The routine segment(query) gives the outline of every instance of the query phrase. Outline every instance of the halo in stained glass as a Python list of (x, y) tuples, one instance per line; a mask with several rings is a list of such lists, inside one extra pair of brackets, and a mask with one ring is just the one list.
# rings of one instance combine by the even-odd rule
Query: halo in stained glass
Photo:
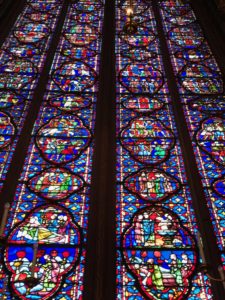
[(50, 167), (52, 168), (45, 169), (40, 173), (33, 176), (27, 183), (27, 185), (31, 191), (35, 193), (48, 200), (57, 201), (65, 199), (74, 193), (82, 189), (84, 183), (82, 178), (77, 174), (73, 173), (69, 170), (65, 168)]
[(53, 118), (39, 129), (36, 136), (36, 143), (39, 150), (43, 156), (45, 160), (57, 165), (64, 164), (74, 160), (79, 157), (82, 152), (87, 148), (90, 143), (91, 139), (91, 134), (88, 128), (84, 126), (83, 121), (79, 118), (75, 116), (71, 115), (62, 115), (57, 117)]
[(121, 52), (121, 56), (131, 59), (133, 61), (143, 62), (144, 61), (156, 58), (157, 56), (157, 54), (156, 53), (152, 51), (148, 51), (147, 49), (143, 48), (139, 47), (141, 48), (131, 48), (127, 50), (125, 50)]
[(11, 117), (7, 114), (0, 111), (0, 149), (2, 149), (6, 147), (11, 143), (13, 138), (14, 138), (16, 129), (15, 126), (12, 121)]
[(15, 105), (20, 105), (24, 100), (24, 98), (20, 95), (14, 92), (10, 91), (0, 91), (0, 105), (1, 109), (7, 108), (11, 107)]
[(74, 46), (87, 46), (98, 38), (99, 34), (96, 28), (95, 27), (84, 24), (77, 24), (75, 25), (70, 27), (65, 31), (64, 35), (65, 37), (68, 41), (70, 43)]
[(145, 116), (141, 117), (132, 119), (126, 127), (121, 131), (120, 136), (120, 141), (122, 145), (130, 154), (134, 159), (144, 164), (154, 165), (158, 164), (167, 159), (169, 152), (174, 146), (175, 142), (175, 138), (171, 130), (166, 127), (162, 122), (152, 117)]
[(89, 107), (93, 100), (93, 96), (89, 95), (81, 95), (67, 94), (63, 94), (56, 97), (50, 99), (50, 104), (55, 107), (62, 111), (68, 112), (69, 113), (73, 113), (85, 108)]
[(148, 93), (153, 94), (159, 91), (162, 86), (163, 86), (164, 82), (163, 77), (161, 72), (152, 65), (150, 64), (142, 64), (138, 63), (134, 64), (128, 64), (120, 71), (119, 76), (119, 81), (129, 92), (134, 93)]
[(211, 57), (211, 53), (208, 52), (203, 49), (199, 48), (200, 49), (186, 49), (182, 51), (179, 51), (175, 53), (175, 57), (179, 59), (183, 59), (189, 62), (198, 63), (205, 60), (209, 59)]
[(131, 35), (130, 34), (126, 34), (122, 31), (120, 34), (121, 39), (125, 41), (128, 45), (135, 47), (145, 47), (147, 46), (154, 41), (156, 37), (152, 30), (146, 27), (138, 26), (137, 31), (137, 32)]
[(182, 70), (179, 73), (179, 78), (181, 83), (186, 90), (196, 94), (218, 94), (223, 92), (223, 80), (221, 74), (218, 72), (213, 70), (207, 66), (200, 64), (191, 64), (193, 65), (188, 65), (184, 66)]
[(93, 50), (89, 49), (85, 47), (75, 47), (70, 48), (66, 47), (62, 49), (62, 53), (63, 55), (72, 59), (81, 60), (85, 59), (89, 59), (90, 57), (94, 57), (96, 54), (97, 53)]
[(205, 152), (217, 163), (221, 165), (225, 165), (225, 121), (223, 118), (219, 117), (212, 117), (205, 119), (201, 124), (199, 130), (198, 130), (195, 135), (196, 141), (200, 148)]
[(27, 60), (20, 59), (16, 59), (14, 60), (10, 60), (5, 63), (1, 64), (0, 65), (0, 88), (4, 89), (14, 89), (18, 90), (22, 88), (23, 88), (34, 80), (37, 74), (37, 71), (32, 62), (31, 62)]
[(177, 193), (181, 186), (179, 181), (174, 177), (162, 170), (157, 168), (143, 168), (128, 176), (124, 180), (124, 187), (131, 192), (139, 197), (140, 197), (149, 203), (157, 203), (165, 200), (172, 195)]
[(135, 278), (137, 287), (141, 293), (145, 297), (152, 300), (165, 299), (182, 299), (189, 294), (191, 288), (190, 281), (194, 274), (197, 262), (197, 252), (195, 242), (188, 229), (183, 226), (177, 215), (173, 213), (169, 210), (165, 209), (160, 206), (152, 206), (137, 211), (133, 217), (130, 224), (123, 234), (122, 239), (122, 253), (126, 267), (131, 275)]
[(174, 43), (179, 46), (189, 48), (196, 48), (200, 46), (203, 42), (204, 41), (204, 37), (203, 36), (199, 34), (199, 27), (197, 26), (193, 26), (193, 23), (192, 26), (176, 27), (170, 30), (168, 34), (169, 39)]
[(50, 30), (45, 23), (27, 23), (22, 26), (17, 28), (14, 32), (15, 37), (17, 38), (19, 42), (26, 43), (35, 43), (39, 42), (45, 38), (46, 38), (49, 36)]
[[(4, 259), (6, 267), (10, 275), (10, 283), (11, 289), (14, 295), (23, 300), (32, 299), (50, 299), (61, 288), (64, 277), (78, 264), (80, 257), (80, 249), (82, 241), (82, 233), (80, 227), (73, 219), (68, 211), (60, 206), (56, 205), (45, 205), (37, 208), (27, 215), (25, 220), (16, 225), (12, 230), (7, 240), (7, 244), (4, 253)], [(34, 277), (40, 279), (31, 287), (29, 287), (26, 280), (31, 277), (31, 269), (34, 249), (33, 248), (34, 243), (38, 243), (37, 260), (34, 272)], [(49, 269), (49, 272), (44, 271)]]
[(67, 62), (63, 64), (57, 69), (54, 71), (52, 76), (53, 80), (59, 87), (59, 88), (65, 92), (79, 92), (84, 91), (84, 90), (93, 86), (97, 80), (97, 74), (94, 69), (93, 69), (87, 64), (81, 61), (75, 61), (71, 62)]
[(164, 105), (163, 101), (160, 98), (156, 97), (150, 97), (143, 95), (139, 96), (127, 96), (122, 98), (122, 104), (125, 108), (130, 109), (139, 113), (148, 113), (161, 109)]
[(214, 191), (221, 197), (225, 198), (225, 177), (224, 175), (222, 176), (218, 179), (215, 180), (212, 185)]

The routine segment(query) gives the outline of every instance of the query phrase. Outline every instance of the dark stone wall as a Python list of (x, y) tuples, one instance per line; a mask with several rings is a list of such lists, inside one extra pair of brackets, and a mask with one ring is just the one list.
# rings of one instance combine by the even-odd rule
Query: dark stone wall
[(5, 15), (9, 13), (10, 9), (12, 9), (13, 0), (0, 0), (0, 19), (2, 19)]
[(223, 32), (225, 35), (225, 0), (200, 0), (201, 4), (205, 6), (209, 14), (213, 14), (211, 15), (213, 16), (215, 21), (215, 25), (219, 26), (219, 27)]

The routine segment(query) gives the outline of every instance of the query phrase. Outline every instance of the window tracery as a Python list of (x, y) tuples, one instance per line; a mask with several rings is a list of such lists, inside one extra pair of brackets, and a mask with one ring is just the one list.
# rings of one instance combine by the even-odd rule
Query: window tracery
[[(98, 33), (102, 29), (103, 11), (104, 7), (102, 1), (79, 1), (79, 3), (73, 3), (69, 4), (65, 21), (48, 79), (45, 95), (36, 121), (32, 133), (32, 137), (21, 176), (19, 180), (15, 197), (10, 212), (7, 225), (7, 242), (4, 253), (4, 260), (9, 280), (6, 290), (7, 296), (15, 295), (18, 299), (48, 299), (52, 297), (56, 299), (78, 299), (82, 298), (87, 233), (93, 147), (93, 134), (95, 123), (96, 96), (98, 91), (98, 76), (101, 45), (101, 37)], [(35, 57), (31, 65), (28, 59), (25, 66), (32, 73), (38, 62), (32, 51), (36, 52), (37, 43), (45, 42), (45, 36), (49, 36), (51, 30), (47, 30), (47, 25), (38, 22), (51, 22), (56, 2), (50, 1), (40, 1), (39, 5), (34, 1), (29, 1), (29, 7), (32, 11), (26, 11), (29, 20), (35, 18), (35, 22), (26, 24), (19, 30), (14, 30), (14, 34), (22, 43), (22, 52), (27, 52)], [(32, 276), (32, 261), (34, 250), (34, 245), (38, 246), (36, 263)], [(12, 132), (13, 128), (8, 118), (8, 125), (2, 130)], [(12, 100), (19, 103), (24, 100), (19, 96), (12, 96)], [(36, 280), (30, 287), (28, 279), (33, 276)], [(48, 18), (44, 17), (47, 13), (52, 15)], [(29, 83), (25, 81), (26, 89)]]
[[(202, 275), (196, 273), (199, 258), (195, 239), (196, 225), (190, 192), (185, 173), (184, 164), (172, 108), (167, 81), (164, 70), (155, 18), (151, 2), (145, 3), (140, 1), (135, 7), (134, 20), (139, 18), (139, 11), (145, 11), (145, 19), (137, 33), (130, 36), (121, 33), (125, 19), (125, 9), (119, 9), (124, 6), (118, 3), (117, 14), (117, 37), (116, 41), (117, 79), (117, 192), (117, 297), (121, 299), (182, 299), (186, 297), (190, 299), (212, 299), (209, 283)], [(171, 39), (178, 40), (180, 34), (186, 37), (188, 29), (183, 32), (170, 32)], [(192, 43), (199, 43), (201, 37), (192, 38)], [(173, 11), (173, 24), (175, 21), (177, 11)], [(186, 14), (184, 9), (181, 14)]]
[[(198, 167), (210, 211), (212, 221), (220, 250), (224, 250), (224, 217), (222, 213), (224, 206), (224, 197), (225, 197), (223, 181), (224, 175), (224, 134), (225, 130), (224, 111), (224, 78), (219, 68), (218, 64), (202, 31), (188, 1), (183, 2), (175, 1), (160, 1), (161, 13), (163, 21), (165, 33), (169, 35), (171, 31), (176, 32), (185, 31), (186, 35), (179, 34), (178, 43), (168, 40), (168, 45), (173, 63), (174, 71), (177, 76), (177, 81), (180, 87), (180, 95), (193, 146)], [(183, 11), (182, 18), (186, 18), (190, 13), (196, 21), (183, 25), (177, 24), (171, 24), (170, 19), (173, 14), (172, 10)], [(199, 42), (189, 43), (190, 40)], [(193, 37), (198, 36), (197, 40)], [(218, 194), (218, 186), (220, 191)]]
[[(151, 1), (138, 0), (134, 18), (140, 25), (136, 34), (130, 36), (122, 31), (125, 20), (126, 1), (117, 2), (116, 68), (117, 72), (117, 231), (117, 298), (130, 300), (153, 299), (212, 299), (212, 291), (207, 277), (197, 272), (199, 257), (196, 241), (197, 226), (172, 104), (164, 68), (156, 22)], [(87, 233), (96, 103), (98, 87), (103, 15), (104, 4), (100, 1), (80, 0), (69, 5), (66, 19), (50, 72), (43, 102), (32, 133), (32, 138), (7, 224), (7, 243), (4, 253), (6, 273), (1, 270), (1, 288), (7, 280), (6, 297), (15, 296), (22, 299), (82, 299), (84, 269), (85, 271)], [(187, 122), (193, 139), (193, 145), (221, 250), (225, 246), (222, 238), (224, 229), (223, 203), (225, 183), (223, 171), (224, 159), (224, 135), (225, 129), (224, 116), (223, 77), (193, 12), (189, 4), (173, 0), (160, 0), (161, 14)], [(41, 72), (61, 8), (62, 1), (28, 1), (26, 7), (3, 46), (0, 67), (0, 139), (1, 159), (5, 174)], [(35, 244), (38, 244), (37, 257), (34, 273), (37, 283), (30, 287), (26, 281), (31, 275), (32, 258)]]

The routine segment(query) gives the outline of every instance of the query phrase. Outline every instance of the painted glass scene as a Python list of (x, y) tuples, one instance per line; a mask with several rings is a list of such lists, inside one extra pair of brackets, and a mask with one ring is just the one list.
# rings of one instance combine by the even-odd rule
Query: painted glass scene
[[(110, 247), (110, 239), (114, 241), (111, 260), (115, 264), (110, 277), (115, 291), (115, 300), (214, 300), (216, 282), (222, 286), (225, 275), (225, 100), (223, 69), (202, 21), (192, 0), (23, 0), (18, 6), (15, 21), (4, 38), (0, 37), (0, 188), (2, 199), (0, 217), (0, 299), (5, 300), (87, 300), (87, 282), (97, 282), (98, 286), (93, 287), (95, 297), (103, 289), (102, 282), (109, 280), (101, 268), (106, 262), (98, 255)], [(214, 254), (220, 268), (215, 281), (210, 275), (208, 263)], [(110, 182), (108, 187), (100, 186), (104, 176)], [(111, 210), (112, 224), (105, 218), (108, 214), (105, 209)], [(111, 194), (102, 204), (101, 193)], [(107, 150), (111, 161), (103, 161)], [(206, 244), (211, 238), (213, 246)]]

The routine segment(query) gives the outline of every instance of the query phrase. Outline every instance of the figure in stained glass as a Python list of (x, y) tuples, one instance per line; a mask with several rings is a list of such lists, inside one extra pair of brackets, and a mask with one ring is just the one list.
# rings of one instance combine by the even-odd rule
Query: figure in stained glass
[[(118, 297), (122, 299), (135, 300), (147, 299), (156, 300), (180, 300), (189, 297), (199, 299), (203, 296), (208, 297), (202, 285), (203, 280), (201, 276), (195, 274), (197, 259), (196, 241), (187, 228), (194, 232), (195, 222), (193, 215), (188, 212), (193, 210), (189, 188), (187, 184), (181, 151), (177, 134), (176, 124), (173, 120), (173, 112), (167, 85), (167, 79), (164, 73), (162, 56), (166, 54), (161, 50), (160, 38), (160, 17), (154, 15), (158, 5), (167, 5), (165, 14), (169, 25), (168, 40), (175, 48), (174, 53), (179, 53), (179, 60), (178, 71), (189, 68), (196, 63), (199, 73), (203, 74), (206, 70), (198, 65), (197, 57), (202, 57), (206, 58), (208, 54), (200, 51), (198, 47), (204, 44), (205, 38), (199, 35), (199, 27), (189, 6), (173, 7), (174, 1), (162, 1), (158, 2), (146, 1), (138, 1), (134, 7), (134, 20), (140, 20), (140, 32), (132, 36), (127, 36), (121, 32), (127, 17), (125, 12), (127, 1), (118, 2), (118, 18), (116, 52), (117, 58), (118, 126), (118, 165), (117, 178), (118, 190), (117, 207), (118, 233), (121, 237), (121, 242), (118, 248), (117, 273), (117, 281)], [(193, 75), (190, 81), (199, 81), (206, 75), (197, 76)], [(185, 74), (180, 81), (180, 89), (184, 90)], [(193, 60), (191, 65), (187, 60), (189, 56)], [(146, 41), (145, 37), (153, 39)], [(195, 275), (194, 284), (191, 283)]]
[(16, 94), (15, 92), (7, 91), (0, 91), (0, 106), (2, 109), (11, 107), (12, 106), (21, 104), (24, 100), (24, 98), (20, 95)]
[(23, 27), (17, 28), (14, 32), (15, 37), (17, 38), (19, 42), (24, 43), (30, 43), (28, 44), (35, 43), (40, 42), (40, 41), (48, 36), (50, 32), (50, 29), (43, 23), (26, 23), (28, 24), (24, 24)]
[(5, 89), (14, 89), (18, 90), (23, 88), (25, 87), (35, 79), (37, 75), (37, 71), (32, 62), (21, 59), (17, 59), (15, 60), (11, 60), (1, 65), (0, 63), (0, 73), (1, 71), (0, 78), (0, 88)]
[(7, 114), (0, 111), (0, 149), (2, 149), (8, 146), (12, 141), (15, 135), (16, 131), (15, 125), (12, 122), (11, 118)]
[(199, 35), (199, 27), (197, 26), (196, 25), (193, 29), (193, 26), (185, 26), (183, 27), (176, 27), (172, 29), (171, 30), (168, 34), (169, 39), (174, 43), (179, 46), (189, 48), (194, 48), (198, 47), (203, 43), (204, 39), (205, 38), (201, 35)]
[(74, 46), (86, 46), (98, 38), (99, 33), (98, 33), (96, 28), (85, 24), (79, 24), (75, 26), (72, 26), (66, 30), (65, 34), (65, 38)]
[(128, 45), (136, 47), (145, 47), (147, 46), (155, 40), (155, 34), (150, 30), (148, 28), (139, 26), (136, 33), (131, 35), (125, 34), (123, 33), (125, 32), (121, 32), (121, 37)]
[(211, 53), (208, 52), (203, 49), (186, 49), (182, 51), (178, 51), (175, 53), (175, 57), (179, 59), (183, 59), (187, 61), (188, 62), (198, 63), (199, 61), (203, 61), (209, 59), (211, 57)]
[(83, 62), (79, 61), (75, 61), (73, 62), (69, 62), (62, 64), (59, 68), (54, 71), (53, 76), (53, 80), (59, 87), (59, 88), (65, 92), (81, 92), (88, 88), (93, 86), (95, 83), (97, 79), (97, 75), (95, 71), (87, 64)]
[[(32, 102), (35, 89), (39, 91), (38, 86), (41, 72), (46, 65), (46, 57), (52, 58), (51, 68), (47, 72), (46, 86), (43, 96), (35, 103), (37, 116), (33, 131), (30, 124), (25, 130), (28, 137), (29, 133), (31, 138), (25, 161), (12, 205), (8, 228), (12, 228), (7, 234), (7, 244), (4, 250), (5, 273), (0, 272), (0, 277), (8, 279), (7, 297), (15, 297), (22, 300), (34, 299), (43, 300), (63, 296), (66, 300), (82, 298), (84, 269), (88, 223), (89, 201), (89, 186), (91, 182), (91, 172), (93, 147), (91, 143), (95, 122), (95, 107), (98, 90), (96, 83), (98, 79), (101, 45), (101, 33), (104, 9), (102, 1), (74, 1), (68, 2), (57, 0), (27, 0), (24, 9), (12, 31), (11, 36), (4, 45), (1, 53), (0, 78), (2, 113), (2, 122), (7, 115), (9, 123), (1, 126), (0, 139), (3, 135), (9, 145), (14, 135), (14, 122), (6, 109), (13, 107), (12, 114), (17, 123), (21, 119), (18, 130), (23, 127), (23, 123)], [(33, 270), (34, 245), (38, 244), (37, 260)], [(5, 159), (3, 153), (11, 157), (14, 151), (8, 152), (1, 151), (1, 160)], [(48, 53), (51, 42), (57, 46)], [(62, 14), (66, 14), (61, 18), (63, 25), (58, 18)], [(62, 12), (62, 3), (67, 10)], [(55, 31), (57, 25), (63, 29)]]
[(132, 96), (121, 98), (122, 104), (125, 108), (130, 109), (139, 113), (149, 113), (160, 109), (164, 106), (163, 99), (156, 97), (148, 97), (144, 95), (140, 96)]
[[(224, 121), (223, 117), (224, 113), (224, 77), (222, 72), (210, 46), (206, 38), (198, 20), (188, 25), (172, 24), (171, 19), (175, 14), (185, 21), (187, 16), (191, 13), (194, 17), (196, 15), (187, 1), (171, 0), (163, 0), (161, 3), (161, 13), (164, 30), (168, 37), (167, 43), (172, 61), (174, 71), (177, 76), (178, 86), (180, 83), (180, 104), (183, 108), (185, 117), (192, 142), (193, 150), (201, 179), (205, 197), (210, 213), (211, 221), (214, 225), (215, 235), (221, 251), (224, 247), (224, 216), (222, 212), (224, 204), (222, 200), (223, 194), (223, 188), (224, 144)], [(185, 14), (181, 13), (182, 9), (186, 10)], [(196, 93), (197, 97), (190, 96)]]
[(84, 47), (79, 47), (73, 48), (75, 47), (69, 48), (67, 45), (64, 49), (63, 47), (62, 54), (65, 56), (69, 58), (79, 60), (84, 59), (88, 59), (88, 58), (96, 56), (97, 53), (94, 51), (90, 49), (88, 49)]
[(85, 127), (81, 119), (77, 117), (73, 116), (60, 116), (50, 120), (48, 123), (40, 128), (37, 134), (36, 140), (37, 146), (40, 151), (46, 160), (54, 164), (60, 164), (69, 162), (76, 159), (88, 146), (90, 142), (91, 138), (91, 134), (87, 127)]
[(30, 20), (32, 21), (42, 23), (40, 22), (47, 21), (50, 17), (51, 19), (51, 15), (48, 13), (32, 12), (34, 13), (27, 14), (26, 17)]
[(157, 164), (165, 160), (169, 154), (169, 150), (173, 148), (175, 140), (172, 132), (161, 123), (160, 121), (150, 117), (142, 117), (131, 120), (129, 125), (121, 131), (121, 142), (124, 148), (128, 150), (131, 155), (137, 160), (143, 163), (152, 165)]
[(21, 46), (18, 48), (17, 46), (13, 46), (7, 49), (6, 51), (7, 51), (12, 55), (19, 58), (26, 58), (26, 57), (30, 58), (37, 55), (40, 55), (40, 49), (35, 47), (35, 45), (30, 44), (28, 45)]
[(100, 0), (96, 0), (92, 1), (77, 1), (79, 2), (73, 5), (75, 6), (73, 6), (77, 12), (82, 13), (95, 13), (95, 11), (101, 9), (103, 5), (103, 2)]
[(143, 199), (153, 203), (154, 202), (159, 202), (168, 198), (171, 194), (175, 194), (179, 189), (180, 185), (176, 178), (174, 178), (170, 175), (159, 169), (155, 168), (143, 168), (145, 169), (137, 170), (139, 171), (130, 175), (124, 179), (124, 185), (128, 190), (137, 195)]
[(215, 99), (209, 98), (201, 98), (194, 99), (189, 102), (188, 105), (191, 110), (198, 111), (206, 114), (213, 115), (217, 115), (224, 114), (225, 110), (225, 102), (223, 97)]
[(66, 198), (72, 194), (79, 191), (83, 186), (83, 179), (79, 175), (71, 173), (70, 171), (65, 168), (51, 168), (43, 170), (40, 174), (37, 174), (30, 179), (27, 184), (30, 189), (44, 198), (48, 200), (62, 200)]
[(159, 91), (162, 86), (163, 86), (164, 82), (161, 72), (153, 66), (152, 65), (136, 63), (137, 64), (129, 64), (127, 65), (120, 71), (119, 78), (120, 83), (130, 92), (133, 93), (148, 93), (153, 94)]
[[(4, 256), (6, 266), (11, 275), (11, 283), (16, 295), (21, 299), (48, 299), (54, 295), (59, 288), (63, 276), (67, 274), (78, 262), (80, 254), (80, 245), (82, 241), (82, 235), (80, 227), (74, 221), (69, 213), (63, 208), (59, 206), (41, 206), (29, 214), (26, 219), (19, 224), (15, 226), (9, 236)], [(34, 271), (34, 276), (37, 280), (31, 287), (27, 281), (32, 275), (33, 247), (34, 242), (38, 244), (37, 262)]]
[(194, 242), (193, 238), (188, 231), (184, 228), (176, 215), (160, 207), (154, 206), (150, 208), (145, 208), (137, 212), (133, 218), (129, 227), (125, 230), (122, 241), (123, 254), (126, 265), (135, 278), (143, 294), (149, 299), (155, 300), (158, 299), (181, 299), (190, 292), (190, 288), (189, 281), (193, 274), (195, 268), (196, 254), (193, 248)]
[(145, 48), (139, 47), (141, 48), (133, 48), (127, 49), (121, 52), (121, 55), (124, 57), (126, 57), (134, 61), (140, 61), (140, 62), (148, 60), (154, 58), (156, 58), (156, 53), (152, 51), (146, 50), (146, 48)]
[(223, 92), (223, 81), (220, 74), (217, 72), (204, 65), (200, 64), (191, 64), (193, 65), (188, 65), (186, 66), (180, 71), (179, 76), (181, 83), (185, 88), (186, 90), (196, 94), (218, 94)]
[(83, 95), (65, 94), (61, 94), (61, 95), (54, 97), (49, 100), (51, 105), (57, 108), (62, 111), (64, 111), (70, 113), (74, 113), (82, 109), (86, 108), (90, 106), (93, 100), (93, 96), (87, 95)]
[[(55, 9), (56, 10), (58, 3), (56, 4), (53, 0), (53, 2), (46, 3), (46, 1), (40, 1), (36, 2), (32, 1), (28, 1), (29, 4), (34, 10), (43, 12), (52, 13), (53, 13)], [(60, 2), (61, 2), (61, 0), (57, 1)]]
[(213, 160), (219, 164), (224, 165), (225, 163), (225, 123), (224, 119), (217, 117), (213, 117), (207, 119), (202, 122), (201, 127), (196, 133), (196, 140), (201, 149), (211, 156)]

